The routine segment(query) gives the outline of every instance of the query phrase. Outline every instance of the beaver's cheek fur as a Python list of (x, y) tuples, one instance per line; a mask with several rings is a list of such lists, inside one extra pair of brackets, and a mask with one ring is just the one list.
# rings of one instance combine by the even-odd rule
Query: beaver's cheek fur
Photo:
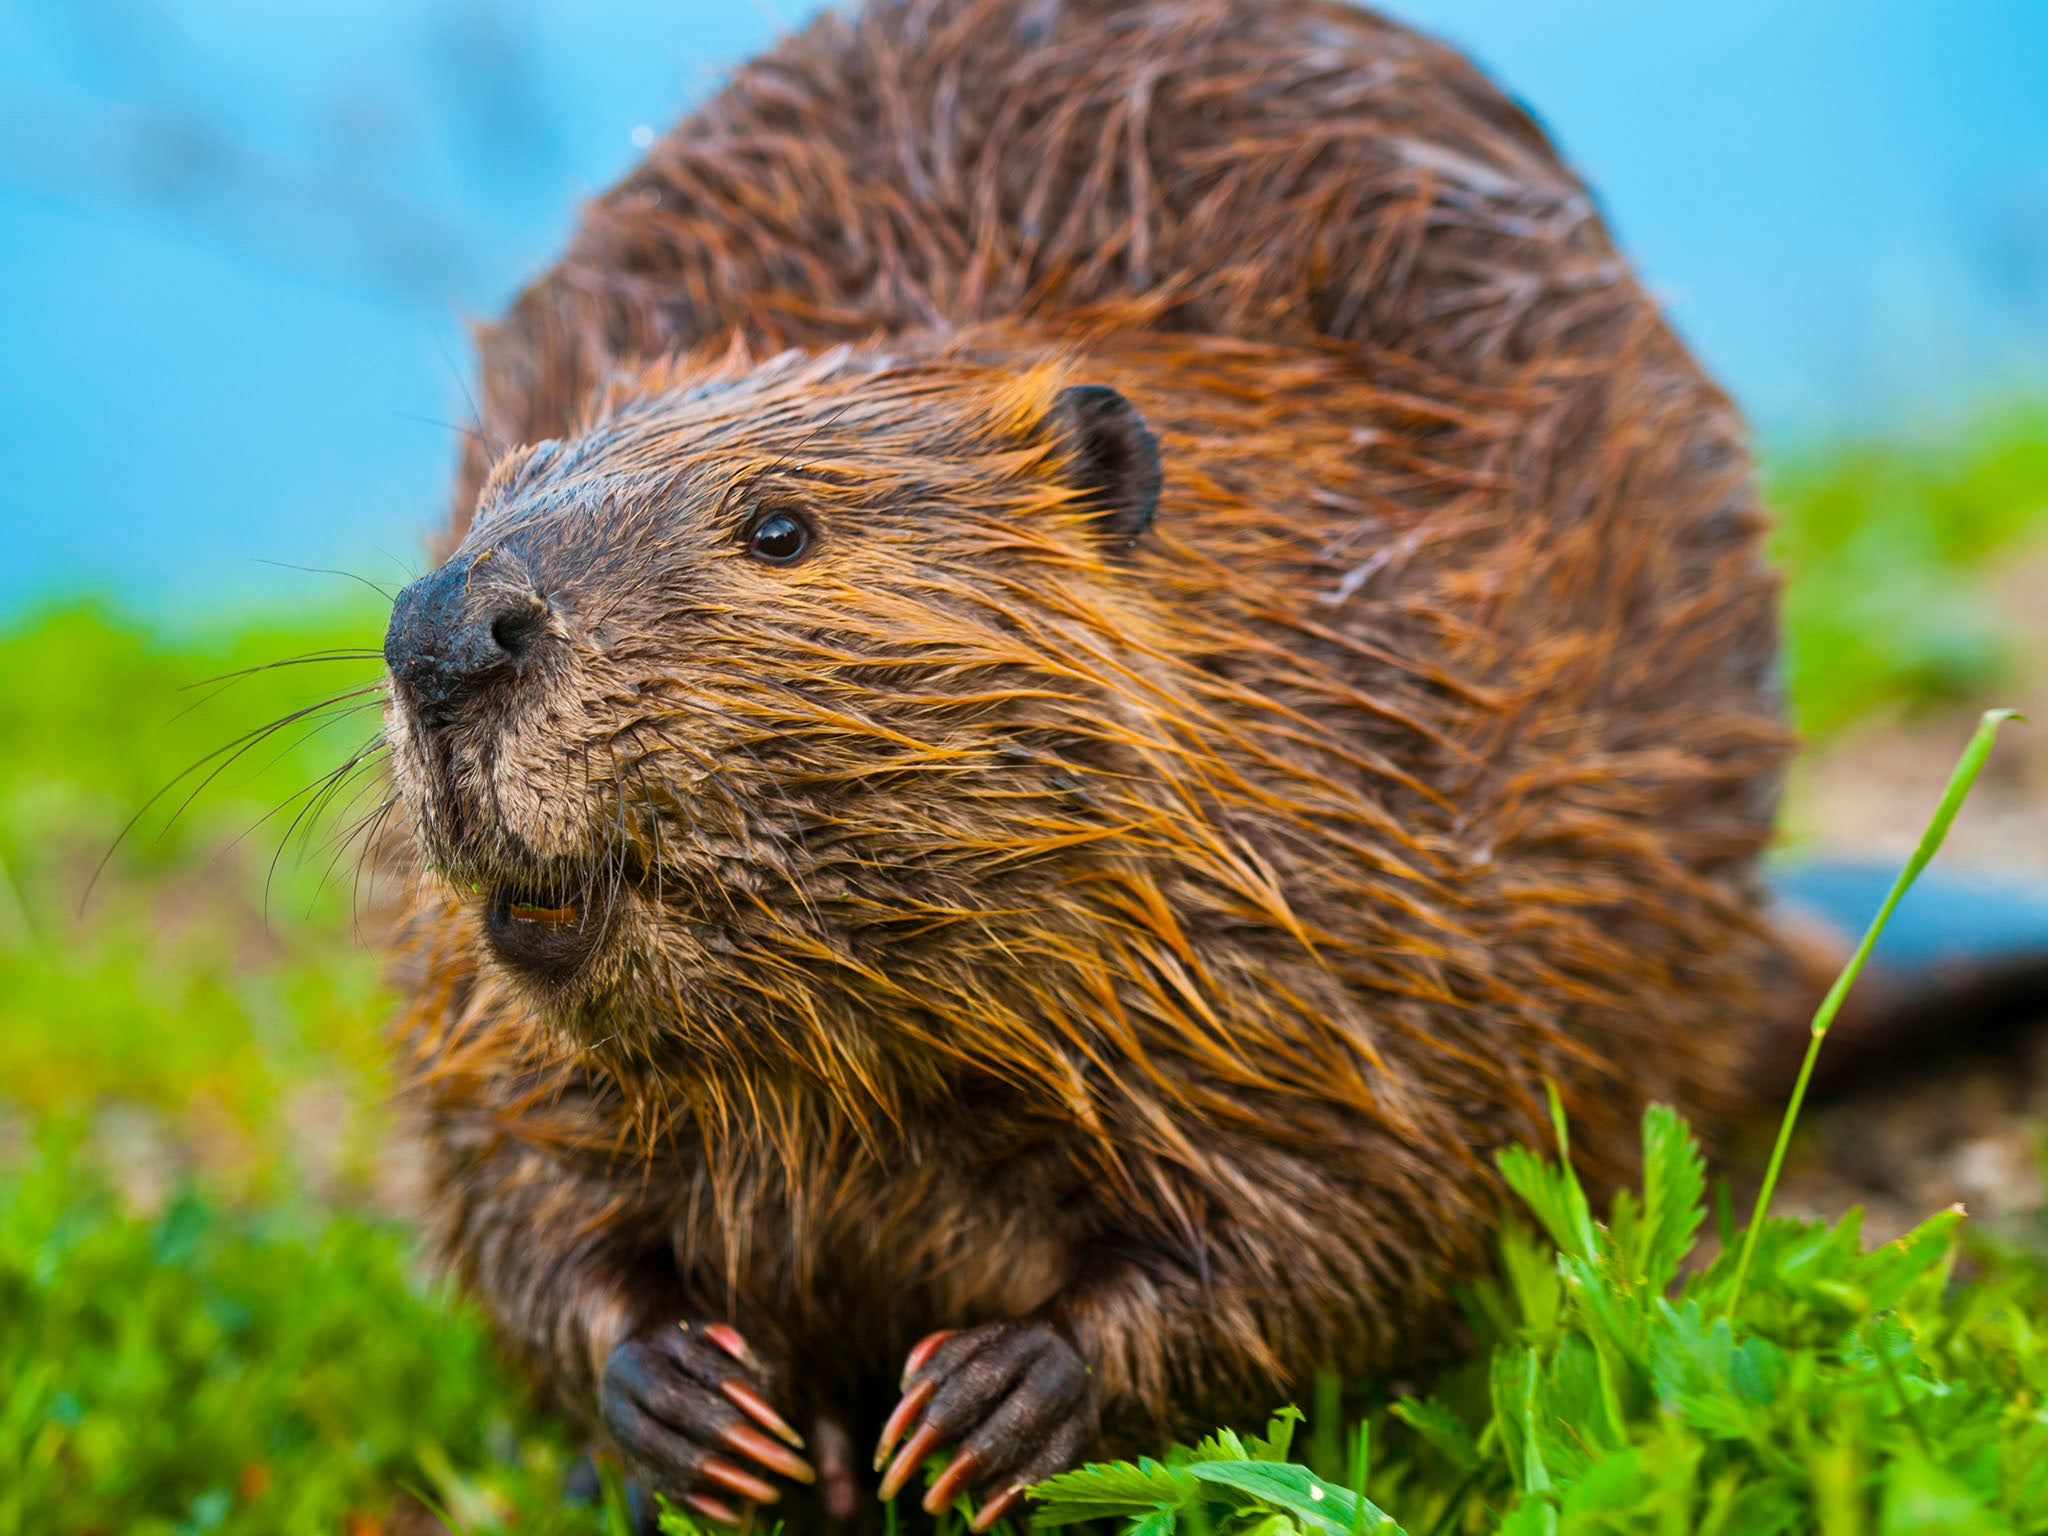
[(516, 882), (525, 887), (548, 887), (602, 851), (600, 795), (559, 743), (547, 744), (521, 709), (496, 711), (509, 719), (470, 718), (452, 726), (424, 726), (400, 700), (387, 708), (386, 728), (398, 791), (413, 812), (430, 865), (459, 886)]

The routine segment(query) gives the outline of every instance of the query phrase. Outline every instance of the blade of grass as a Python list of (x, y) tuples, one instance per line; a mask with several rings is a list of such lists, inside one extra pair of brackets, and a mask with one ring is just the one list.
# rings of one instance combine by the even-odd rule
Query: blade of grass
[(1333, 1482), (1341, 1480), (1344, 1471), (1342, 1448), (1342, 1413), (1343, 1379), (1336, 1371), (1324, 1368), (1315, 1377), (1313, 1411), (1310, 1421), (1311, 1439), (1308, 1463), (1317, 1474)]
[(1811, 1023), (1810, 1040), (1779, 1128), (1778, 1134), (1743, 1242), (1724, 1316), (1733, 1319), (1759, 1237), (1816, 1062), (1821, 1043), (1899, 901), (1941, 846), (1956, 815), (1987, 758), (2000, 726), (2008, 720), (2023, 718), (2016, 709), (2003, 708), (1986, 711), (1964, 751), (1915, 850), (1902, 869), (1855, 950), (1824, 997)]
[(1352, 1525), (1352, 1536), (1363, 1536), (1366, 1501), (1366, 1489), (1371, 1459), (1371, 1420), (1367, 1418), (1360, 1420), (1356, 1428), (1351, 1461), (1349, 1483), (1356, 1497)]

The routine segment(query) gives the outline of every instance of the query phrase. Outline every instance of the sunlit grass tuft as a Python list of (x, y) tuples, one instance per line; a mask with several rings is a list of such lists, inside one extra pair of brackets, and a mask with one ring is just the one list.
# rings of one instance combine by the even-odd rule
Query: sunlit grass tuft
[(2048, 398), (1991, 406), (1961, 427), (1922, 439), (1899, 435), (1794, 447), (1770, 459), (1764, 480), (1777, 522), (1776, 553), (1788, 570), (1786, 628), (1790, 687), (1800, 727), (1811, 737), (1824, 737), (1874, 710), (1897, 705), (1978, 700), (2012, 682), (2020, 661), (1997, 607), (1985, 601), (1985, 582), (2013, 552), (2031, 547), (2048, 570)]

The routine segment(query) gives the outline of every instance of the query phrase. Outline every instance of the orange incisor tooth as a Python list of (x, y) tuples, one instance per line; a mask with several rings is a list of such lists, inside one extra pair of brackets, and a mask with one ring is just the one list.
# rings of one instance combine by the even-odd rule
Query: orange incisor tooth
[(551, 925), (565, 925), (577, 922), (580, 910), (573, 906), (549, 908), (525, 903), (514, 902), (509, 904), (510, 914), (519, 920)]

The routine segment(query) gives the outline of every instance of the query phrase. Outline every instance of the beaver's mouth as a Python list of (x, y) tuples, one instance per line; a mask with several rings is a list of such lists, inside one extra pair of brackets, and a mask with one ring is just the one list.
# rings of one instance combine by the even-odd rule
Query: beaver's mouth
[(565, 880), (540, 884), (502, 883), (489, 889), (485, 910), (485, 933), (493, 953), (504, 966), (534, 981), (552, 987), (566, 986), (589, 964), (613, 926), (614, 904), (603, 889), (592, 889), (589, 882)]

